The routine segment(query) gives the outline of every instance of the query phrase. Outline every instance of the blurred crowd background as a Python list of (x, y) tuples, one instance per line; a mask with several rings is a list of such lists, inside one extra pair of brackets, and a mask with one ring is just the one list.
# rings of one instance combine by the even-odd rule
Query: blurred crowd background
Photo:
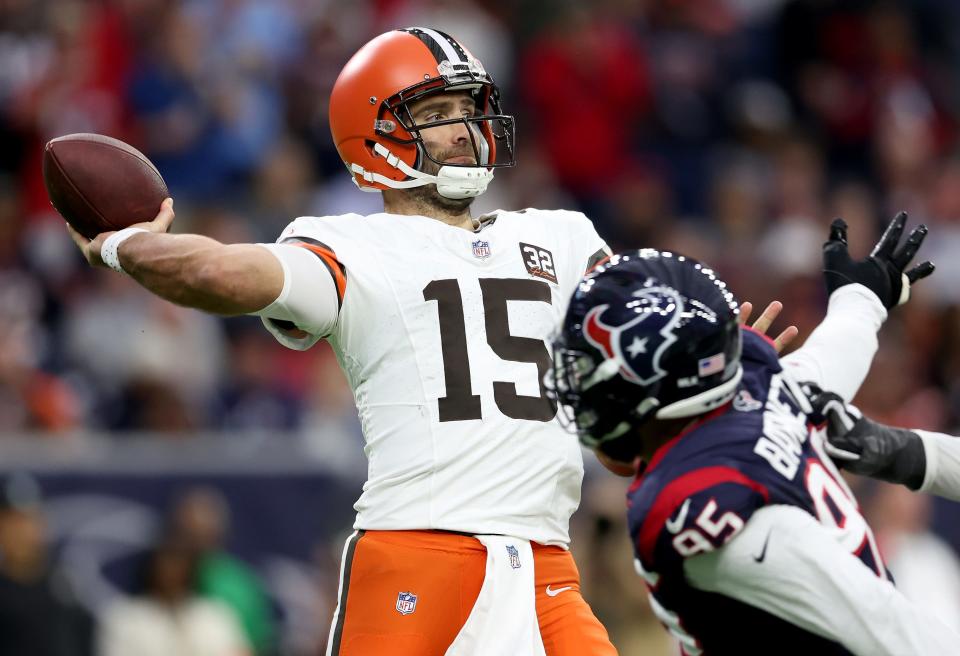
[[(222, 320), (155, 300), (120, 275), (87, 269), (45, 196), (40, 165), (43, 143), (64, 133), (99, 132), (131, 142), (156, 163), (177, 202), (176, 231), (203, 233), (226, 242), (272, 241), (295, 216), (380, 211), (379, 196), (356, 191), (330, 140), (326, 109), (332, 82), (350, 55), (369, 38), (389, 28), (428, 24), (461, 39), (493, 74), (518, 125), (519, 167), (500, 171), (476, 211), (529, 207), (583, 209), (615, 250), (645, 246), (674, 249), (713, 264), (742, 300), (785, 302), (781, 327), (793, 322), (806, 337), (826, 310), (818, 256), (831, 219), (841, 215), (850, 226), (851, 251), (863, 257), (896, 210), (931, 227), (923, 252), (939, 269), (885, 325), (876, 362), (857, 400), (863, 410), (889, 423), (960, 432), (960, 6), (952, 0), (603, 0), (588, 2), (453, 0), (0, 0), (0, 455), (5, 481), (0, 503), (0, 654), (148, 654), (145, 640), (167, 654), (320, 654), (335, 596), (339, 548), (350, 521), (349, 499), (333, 508), (326, 496), (351, 498), (363, 482), (362, 441), (350, 392), (326, 346), (295, 354), (276, 345), (255, 319)], [(624, 483), (589, 466), (582, 509), (574, 518), (574, 544), (587, 596), (624, 654), (672, 654), (672, 647), (646, 607), (644, 588), (632, 569), (622, 516)], [(314, 475), (326, 494), (286, 507), (286, 522), (297, 524), (305, 514), (336, 517), (303, 538), (298, 591), (279, 599), (252, 544), (260, 496), (239, 497), (198, 473), (225, 448), (268, 440), (278, 449), (303, 449), (297, 476)], [(904, 589), (954, 625), (960, 625), (960, 511), (954, 506), (855, 480), (887, 560)], [(116, 587), (93, 595), (76, 562), (60, 558), (80, 522), (68, 512), (49, 513), (50, 504), (101, 482), (96, 463), (156, 491), (141, 503), (157, 516), (138, 525), (150, 540), (138, 566), (107, 576)], [(149, 601), (181, 604), (190, 622), (168, 627)], [(17, 648), (9, 628), (34, 626), (49, 644)], [(248, 518), (245, 543), (227, 530), (232, 517)], [(116, 500), (137, 486), (101, 489)], [(189, 452), (192, 477), (177, 476)], [(133, 529), (121, 512), (117, 531)], [(78, 479), (76, 462), (89, 463)]]

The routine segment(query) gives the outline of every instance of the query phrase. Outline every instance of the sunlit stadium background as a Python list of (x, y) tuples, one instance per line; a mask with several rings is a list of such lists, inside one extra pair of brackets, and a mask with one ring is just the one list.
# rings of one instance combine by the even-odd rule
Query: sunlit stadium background
[[(4, 477), (3, 505), (43, 518), (46, 534), (26, 538), (29, 549), (47, 554), (92, 620), (135, 586), (138, 557), (165, 531), (173, 504), (198, 487), (216, 490), (229, 513), (224, 550), (249, 565), (269, 599), (259, 653), (301, 656), (321, 654), (335, 597), (339, 553), (366, 470), (352, 397), (327, 347), (299, 354), (279, 347), (253, 318), (222, 320), (155, 300), (119, 274), (87, 269), (46, 198), (40, 174), (41, 145), (53, 136), (92, 131), (122, 138), (144, 151), (159, 167), (177, 202), (175, 230), (203, 233), (226, 242), (271, 241), (295, 216), (379, 211), (379, 197), (355, 190), (330, 141), (326, 108), (331, 86), (342, 64), (367, 38), (392, 27), (427, 24), (455, 35), (479, 57), (503, 89), (506, 111), (518, 117), (519, 167), (500, 172), (476, 211), (534, 206), (585, 210), (614, 249), (648, 246), (675, 249), (713, 264), (742, 300), (785, 302), (782, 324), (795, 323), (805, 338), (826, 310), (818, 254), (832, 216), (847, 219), (853, 251), (862, 256), (897, 209), (931, 226), (925, 253), (939, 269), (885, 325), (876, 362), (858, 400), (864, 410), (890, 423), (948, 431), (960, 431), (960, 9), (955, 0), (604, 0), (587, 2), (460, 0), (0, 0), (0, 472)], [(624, 655), (668, 655), (673, 649), (646, 604), (642, 580), (634, 575), (623, 519), (625, 483), (589, 463), (583, 503), (574, 520), (574, 545), (587, 597)], [(906, 592), (960, 627), (960, 513), (956, 507), (858, 481), (861, 500), (892, 570)], [(22, 536), (0, 519), (0, 545), (13, 550)], [(81, 636), (56, 655), (92, 653)], [(8, 589), (0, 553), (0, 602)]]

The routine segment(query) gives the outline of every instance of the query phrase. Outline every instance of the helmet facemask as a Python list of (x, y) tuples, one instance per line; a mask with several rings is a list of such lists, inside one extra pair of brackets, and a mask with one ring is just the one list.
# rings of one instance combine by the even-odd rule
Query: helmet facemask
[[(431, 86), (419, 93), (412, 93), (408, 97), (402, 92), (384, 102), (383, 112), (391, 114), (397, 125), (388, 120), (381, 121), (377, 134), (397, 143), (405, 145), (413, 143), (418, 146), (421, 155), (415, 167), (423, 171), (420, 158), (428, 158), (437, 168), (448, 166), (474, 167), (478, 165), (487, 168), (507, 167), (515, 164), (515, 127), (513, 117), (499, 113), (499, 104), (496, 99), (497, 89), (491, 84), (476, 88), (442, 86), (438, 88)], [(434, 157), (425, 146), (422, 131), (453, 124), (463, 124), (469, 137), (475, 164), (447, 163)], [(472, 116), (458, 117), (418, 125), (410, 109), (411, 104), (443, 93), (451, 93), (457, 91), (468, 91), (475, 103), (476, 110)]]
[(650, 395), (638, 402), (635, 386), (619, 377), (619, 364), (612, 360), (602, 360), (588, 350), (566, 345), (561, 337), (553, 341), (553, 367), (547, 377), (546, 386), (549, 394), (558, 404), (558, 421), (569, 432), (576, 433), (584, 446), (601, 451), (617, 460), (631, 461), (639, 449), (632, 436), (638, 428), (654, 418), (660, 404), (656, 397), (658, 385), (654, 385)]
[[(499, 91), (489, 78), (481, 80), (472, 71), (466, 79), (462, 76), (453, 81), (445, 77), (433, 78), (403, 90), (383, 102), (374, 132), (383, 139), (405, 146), (413, 144), (417, 147), (417, 157), (412, 168), (416, 174), (397, 166), (417, 181), (404, 186), (413, 187), (434, 182), (441, 196), (452, 199), (472, 198), (483, 192), (492, 177), (494, 168), (513, 166), (515, 162), (515, 125), (513, 117), (500, 113)], [(476, 109), (473, 115), (434, 121), (429, 123), (417, 123), (411, 110), (412, 103), (440, 94), (459, 91), (469, 92), (474, 101)], [(462, 124), (469, 139), (469, 151), (459, 152), (450, 155), (471, 157), (474, 161), (461, 163), (446, 162), (446, 153), (431, 153), (423, 137), (424, 131), (444, 126)], [(374, 144), (375, 152), (389, 159), (388, 149), (380, 144)]]

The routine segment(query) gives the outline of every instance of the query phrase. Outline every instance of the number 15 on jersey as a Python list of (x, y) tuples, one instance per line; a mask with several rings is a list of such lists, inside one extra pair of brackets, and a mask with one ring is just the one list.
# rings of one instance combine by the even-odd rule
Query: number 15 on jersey
[[(507, 301), (526, 301), (552, 303), (549, 284), (541, 281), (526, 279), (485, 278), (479, 280), (482, 296), (484, 319), (488, 344), (497, 356), (506, 361), (536, 364), (539, 389), (539, 396), (518, 395), (515, 382), (493, 381), (494, 402), (503, 414), (514, 419), (548, 422), (556, 415), (556, 406), (546, 395), (543, 379), (552, 363), (545, 341), (509, 334)], [(481, 399), (472, 388), (462, 294), (457, 279), (443, 279), (430, 282), (423, 289), (424, 300), (437, 302), (446, 395), (438, 399), (440, 422), (481, 419)]]

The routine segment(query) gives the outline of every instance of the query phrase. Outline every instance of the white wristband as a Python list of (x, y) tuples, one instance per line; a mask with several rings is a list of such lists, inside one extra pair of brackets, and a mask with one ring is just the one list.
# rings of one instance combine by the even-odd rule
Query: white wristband
[(106, 265), (115, 271), (121, 273), (125, 273), (119, 260), (118, 251), (120, 244), (135, 234), (148, 231), (142, 228), (134, 227), (129, 227), (116, 232), (105, 240), (101, 247), (101, 259)]

